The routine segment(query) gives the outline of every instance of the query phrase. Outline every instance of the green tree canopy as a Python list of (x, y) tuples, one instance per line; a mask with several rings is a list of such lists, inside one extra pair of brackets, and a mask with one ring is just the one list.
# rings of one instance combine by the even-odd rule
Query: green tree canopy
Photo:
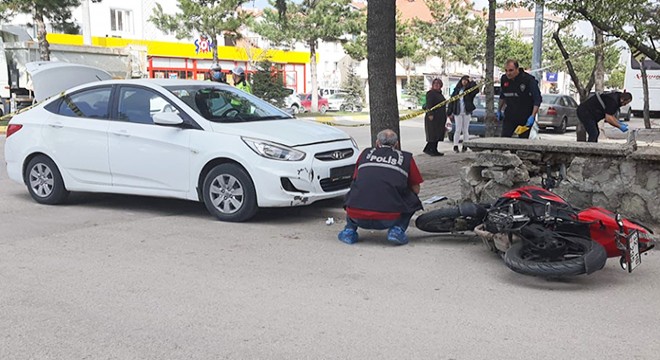
[[(310, 49), (310, 67), (312, 86), (312, 111), (318, 111), (318, 94), (316, 53), (319, 41), (348, 41), (351, 36), (360, 34), (362, 24), (364, 23), (363, 12), (352, 7), (350, 0), (304, 0), (300, 2), (286, 1), (286, 7), (271, 0), (271, 5), (280, 10), (270, 9), (265, 9), (262, 21), (254, 23), (253, 29), (266, 39), (277, 45), (290, 47), (297, 42), (304, 44)], [(282, 12), (283, 7), (286, 11)]]
[(248, 0), (178, 0), (178, 12), (171, 14), (165, 13), (160, 3), (156, 3), (153, 15), (148, 19), (161, 31), (174, 34), (178, 39), (191, 38), (198, 36), (207, 36), (212, 42), (213, 61), (218, 62), (217, 43), (217, 37), (227, 35), (240, 38), (239, 28), (249, 20), (250, 14), (240, 10), (240, 6)]
[(269, 60), (265, 60), (257, 62), (256, 67), (257, 71), (251, 76), (252, 84), (252, 92), (254, 95), (279, 107), (284, 107), (284, 100), (289, 94), (284, 86), (284, 82), (282, 73), (278, 71)]

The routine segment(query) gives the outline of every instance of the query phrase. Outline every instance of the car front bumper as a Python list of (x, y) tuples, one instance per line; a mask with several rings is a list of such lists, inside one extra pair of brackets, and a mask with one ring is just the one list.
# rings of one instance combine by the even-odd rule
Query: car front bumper
[[(348, 192), (356, 162), (359, 155), (359, 150), (354, 148), (350, 140), (321, 144), (296, 148), (305, 151), (307, 155), (303, 161), (289, 162), (264, 159), (258, 161), (250, 170), (257, 192), (258, 207), (281, 207), (305, 205), (321, 200), (343, 196)], [(316, 154), (330, 153), (343, 149), (352, 149), (352, 154), (344, 159), (323, 161), (316, 158)]]

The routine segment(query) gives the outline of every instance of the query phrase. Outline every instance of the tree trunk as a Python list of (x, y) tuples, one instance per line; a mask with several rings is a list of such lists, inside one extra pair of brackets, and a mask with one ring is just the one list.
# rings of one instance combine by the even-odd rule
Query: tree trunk
[(400, 137), (399, 119), (396, 88), (396, 57), (395, 48), (396, 40), (395, 36), (396, 12), (395, 0), (372, 0), (367, 3), (367, 48), (369, 95), (372, 145), (375, 145), (377, 135), (381, 130), (390, 129), (397, 133)]
[(40, 59), (43, 61), (50, 61), (50, 55), (49, 44), (46, 38), (46, 34), (47, 34), (43, 16), (37, 9), (34, 15), (34, 19), (37, 30), (37, 36), (39, 47)]
[(651, 126), (649, 110), (649, 98), (648, 83), (648, 79), (645, 67), (645, 57), (643, 57), (639, 60), (640, 66), (640, 70), (642, 78), (643, 90), (643, 112), (644, 124), (646, 129), (651, 129)]
[(318, 103), (318, 93), (317, 74), (316, 51), (316, 42), (311, 40), (309, 44), (310, 48), (310, 69), (312, 85), (311, 94), (312, 95), (311, 102), (311, 112), (318, 112), (319, 108)]
[(604, 42), (603, 35), (603, 31), (594, 26), (593, 25), (594, 37), (594, 46), (597, 47), (595, 51), (595, 69), (594, 74), (595, 82), (594, 86), (596, 92), (604, 92), (604, 81), (605, 71), (604, 56), (605, 58), (604, 50), (602, 46)]
[(219, 63), (218, 52), (218, 47), (217, 36), (214, 36), (214, 37), (211, 43), (212, 51), (212, 58), (213, 64), (215, 64)]
[(494, 86), (493, 87), (495, 52), (495, 22), (496, 0), (489, 0), (489, 4), (488, 23), (486, 31), (485, 79), (486, 111), (485, 124), (486, 122), (486, 131), (485, 133), (487, 137), (493, 137), (499, 135), (498, 128), (499, 124), (495, 115)]

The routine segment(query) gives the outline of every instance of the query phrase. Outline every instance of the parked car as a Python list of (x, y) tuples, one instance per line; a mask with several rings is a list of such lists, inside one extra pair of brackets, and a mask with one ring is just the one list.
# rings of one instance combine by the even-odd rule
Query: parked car
[[(95, 81), (79, 77), (80, 82), (86, 82), (46, 100), (27, 111), (13, 116), (8, 125), (5, 146), (5, 156), (8, 175), (12, 180), (26, 185), (29, 193), (37, 203), (56, 204), (64, 202), (70, 191), (114, 193), (179, 198), (203, 202), (210, 213), (222, 221), (244, 221), (250, 219), (260, 207), (284, 207), (310, 204), (318, 200), (342, 196), (347, 193), (359, 151), (356, 142), (342, 130), (314, 122), (297, 120), (269, 103), (226, 84), (204, 81), (164, 79), (144, 79)], [(35, 96), (41, 90), (35, 86)]]
[(286, 90), (289, 95), (285, 99), (285, 107), (290, 114), (298, 114), (302, 108), (301, 103), (301, 99), (299, 95), (295, 90), (287, 88)]
[(362, 104), (355, 104), (351, 102), (348, 94), (344, 93), (335, 93), (327, 97), (328, 101), (328, 111), (334, 111), (357, 112), (362, 112)]
[(567, 95), (557, 94), (543, 94), (543, 99), (538, 112), (537, 123), (540, 129), (544, 129), (551, 126), (557, 133), (565, 133), (567, 128), (578, 125), (578, 120), (576, 111), (578, 104), (573, 98)]
[[(304, 110), (308, 112), (311, 111), (311, 107), (312, 95), (310, 94), (300, 94), (299, 97), (301, 100), (300, 104)], [(321, 114), (324, 114), (328, 109), (328, 99), (322, 97), (318, 97), (318, 109)]]
[[(481, 137), (485, 136), (485, 107), (486, 102), (485, 95), (477, 95), (474, 100), (475, 109), (472, 113), (471, 121), (469, 125), (469, 134)], [(449, 140), (453, 141), (454, 136), (455, 132), (455, 122), (456, 121), (452, 120), (452, 128), (448, 135)]]

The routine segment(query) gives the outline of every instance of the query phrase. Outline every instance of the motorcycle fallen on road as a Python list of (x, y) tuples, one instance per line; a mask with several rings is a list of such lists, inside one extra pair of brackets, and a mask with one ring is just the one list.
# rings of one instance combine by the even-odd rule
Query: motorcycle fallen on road
[(490, 250), (501, 255), (507, 267), (520, 274), (549, 278), (559, 278), (592, 273), (603, 268), (608, 258), (619, 257), (620, 266), (630, 273), (641, 264), (641, 255), (653, 248), (655, 243), (653, 232), (649, 227), (600, 207), (592, 207), (582, 210), (575, 209), (563, 198), (543, 188), (535, 186), (524, 186), (504, 193), (492, 204), (463, 203), (456, 206), (437, 209), (421, 215), (416, 220), (416, 227), (423, 231), (437, 233), (472, 231), (479, 236)]

